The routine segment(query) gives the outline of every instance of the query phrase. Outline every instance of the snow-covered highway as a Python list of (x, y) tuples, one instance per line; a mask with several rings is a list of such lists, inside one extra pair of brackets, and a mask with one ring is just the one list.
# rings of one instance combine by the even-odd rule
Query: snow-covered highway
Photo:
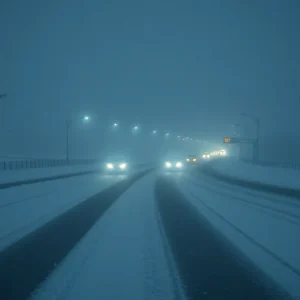
[(0, 242), (0, 299), (7, 299), (120, 299), (183, 299), (296, 299), (300, 299), (300, 264), (298, 252), (300, 245), (300, 205), (297, 200), (267, 194), (227, 184), (211, 178), (201, 173), (188, 170), (181, 173), (164, 173), (158, 170), (146, 172), (142, 170), (131, 176), (91, 174), (77, 177), (13, 188), (1, 191), (0, 222), (1, 237)]

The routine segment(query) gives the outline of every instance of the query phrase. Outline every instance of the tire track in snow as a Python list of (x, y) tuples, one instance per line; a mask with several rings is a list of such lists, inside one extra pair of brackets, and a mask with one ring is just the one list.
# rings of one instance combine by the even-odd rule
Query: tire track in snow
[(245, 256), (232, 246), (230, 242), (215, 229), (205, 218), (201, 216), (189, 202), (187, 202), (173, 183), (163, 178), (158, 178), (156, 186), (156, 195), (157, 203), (162, 219), (163, 226), (175, 260), (183, 285), (186, 295), (188, 299), (204, 299), (208, 300), (213, 299), (250, 299), (279, 299), (283, 297), (279, 292), (279, 288), (249, 261)]
[(282, 209), (275, 208), (270, 206), (271, 205), (267, 205), (253, 201), (248, 200), (240, 196), (235, 196), (232, 194), (222, 191), (221, 192), (214, 188), (197, 183), (193, 182), (191, 182), (191, 184), (208, 191), (225, 197), (231, 200), (243, 202), (249, 205), (250, 206), (262, 209), (268, 213), (272, 212), (277, 214), (276, 217), (280, 219), (283, 219), (290, 223), (295, 225), (300, 226), (300, 215), (298, 214), (288, 212)]
[(0, 298), (8, 300), (25, 300), (36, 288), (52, 271), (55, 267), (68, 253), (74, 246), (86, 233), (109, 207), (116, 201), (119, 196), (137, 180), (149, 172), (149, 170), (136, 174), (129, 178), (122, 181), (79, 204), (18, 241), (0, 253)]

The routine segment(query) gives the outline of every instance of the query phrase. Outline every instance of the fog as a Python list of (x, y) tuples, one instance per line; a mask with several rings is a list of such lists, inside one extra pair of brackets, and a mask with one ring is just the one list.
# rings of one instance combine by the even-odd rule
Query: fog
[[(129, 152), (140, 160), (156, 159), (168, 151), (178, 151), (183, 153), (209, 150), (215, 147), (224, 147), (222, 140), (224, 136), (237, 134), (246, 137), (255, 137), (255, 125), (250, 119), (240, 116), (243, 112), (259, 117), (261, 122), (261, 157), (265, 160), (299, 161), (300, 61), (299, 20), (300, 2), (296, 0), (284, 1), (276, 0), (254, 1), (170, 1), (94, 1), (63, 0), (59, 1), (40, 1), (2, 0), (0, 6), (0, 93), (7, 96), (0, 98), (1, 108), (1, 156), (30, 157), (65, 157), (67, 120), (71, 121), (69, 133), (70, 157), (102, 157), (115, 151)], [(242, 154), (246, 157), (250, 155), (249, 147), (243, 146)], [(178, 135), (191, 138), (200, 142), (178, 139)], [(82, 122), (83, 115), (90, 115), (90, 122)], [(232, 144), (232, 153), (238, 154), (238, 146)], [(139, 126), (139, 132), (132, 133), (133, 126)], [(118, 130), (111, 130), (116, 121), (119, 125)], [(240, 124), (238, 133), (231, 125)], [(157, 134), (153, 137), (152, 130), (157, 130)]]

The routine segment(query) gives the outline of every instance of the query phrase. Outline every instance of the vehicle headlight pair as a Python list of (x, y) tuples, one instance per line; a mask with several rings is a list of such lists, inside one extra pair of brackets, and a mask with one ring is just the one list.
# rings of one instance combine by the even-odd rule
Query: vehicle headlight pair
[(114, 169), (114, 165), (111, 163), (107, 163), (106, 167), (108, 168), (106, 169)]
[[(192, 160), (189, 158), (187, 158), (186, 161), (189, 162)], [(198, 160), (195, 158), (193, 158), (192, 161), (195, 162)]]
[(182, 162), (177, 162), (173, 164), (170, 162), (165, 162), (165, 167), (168, 168), (172, 168), (170, 167), (175, 166), (177, 168), (182, 168), (183, 166)]
[(127, 164), (126, 163), (122, 163), (117, 165), (115, 165), (111, 163), (107, 163), (106, 166), (106, 168), (111, 170), (117, 168), (121, 169), (125, 169), (127, 168)]

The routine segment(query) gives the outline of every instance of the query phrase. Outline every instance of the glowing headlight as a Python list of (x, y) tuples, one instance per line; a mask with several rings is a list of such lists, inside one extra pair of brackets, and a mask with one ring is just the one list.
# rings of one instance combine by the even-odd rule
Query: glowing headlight
[(206, 158), (206, 155), (202, 155), (203, 158)]
[(112, 163), (107, 163), (106, 167), (108, 168), (106, 169), (113, 169), (114, 167)]
[(169, 168), (173, 165), (169, 162), (166, 162), (165, 165), (168, 169)]
[(185, 160), (188, 162), (191, 160), (188, 158)]
[(181, 162), (177, 162), (176, 165), (177, 168), (182, 168), (182, 166), (183, 166)]
[(198, 160), (195, 158), (194, 157), (193, 162), (196, 162)]
[(119, 166), (120, 169), (125, 169), (127, 166), (127, 164), (125, 163), (121, 163)]

